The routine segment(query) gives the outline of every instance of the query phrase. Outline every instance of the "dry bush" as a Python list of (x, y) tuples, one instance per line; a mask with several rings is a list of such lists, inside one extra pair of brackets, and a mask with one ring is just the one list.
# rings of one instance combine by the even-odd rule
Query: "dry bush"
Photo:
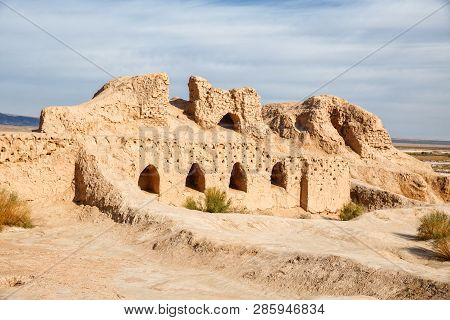
[(420, 220), (420, 224), (417, 231), (417, 235), (420, 240), (440, 239), (445, 237), (450, 236), (450, 216), (441, 211), (436, 210), (424, 216)]
[(248, 213), (248, 210), (244, 207), (237, 206), (233, 206), (231, 199), (228, 199), (226, 192), (216, 188), (207, 188), (205, 191), (205, 196), (203, 201), (198, 201), (191, 197), (187, 198), (184, 203), (184, 207), (191, 210), (196, 210), (213, 213), (227, 213), (231, 212)]
[(183, 205), (186, 208), (192, 210), (196, 210), (203, 211), (203, 209), (201, 203), (200, 203), (193, 198), (191, 197), (187, 197)]
[(345, 204), (343, 208), (341, 210), (339, 214), (339, 218), (344, 221), (352, 220), (353, 219), (363, 214), (366, 210), (366, 208), (362, 205), (352, 202), (348, 202), (350, 203)]
[(447, 237), (436, 240), (433, 243), (433, 249), (436, 255), (444, 259), (445, 260), (450, 260), (450, 236), (447, 236)]
[(224, 213), (229, 212), (232, 206), (231, 204), (231, 200), (227, 198), (226, 192), (220, 190), (216, 188), (209, 188), (205, 190), (204, 211), (212, 213)]
[(9, 192), (5, 190), (0, 190), (0, 231), (3, 226), (15, 226), (25, 228), (31, 228), (32, 224), (30, 216), (30, 210), (26, 202), (18, 198), (17, 194)]

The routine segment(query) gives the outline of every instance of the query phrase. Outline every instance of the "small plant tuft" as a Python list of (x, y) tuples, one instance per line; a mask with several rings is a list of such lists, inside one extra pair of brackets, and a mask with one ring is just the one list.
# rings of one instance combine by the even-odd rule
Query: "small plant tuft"
[(348, 202), (350, 203), (345, 204), (341, 210), (339, 214), (339, 218), (343, 221), (348, 221), (353, 219), (363, 214), (366, 210), (366, 209), (363, 205), (352, 202)]
[(428, 240), (432, 239), (436, 240), (450, 236), (450, 216), (441, 211), (436, 210), (424, 216), (420, 220), (420, 224), (417, 230), (417, 235), (420, 240)]
[(216, 188), (207, 188), (205, 191), (205, 196), (203, 201), (197, 201), (191, 197), (187, 198), (184, 203), (184, 207), (191, 210), (196, 210), (213, 213), (226, 213), (235, 212), (244, 213), (248, 213), (247, 209), (244, 207), (233, 206), (231, 199), (228, 198), (226, 192)]
[(227, 198), (226, 192), (220, 190), (216, 188), (209, 188), (205, 190), (204, 211), (212, 213), (223, 213), (230, 212), (231, 206), (231, 200)]
[(192, 197), (188, 197), (185, 201), (183, 206), (188, 209), (192, 210), (196, 210), (203, 211), (203, 209), (200, 203), (193, 198)]
[(449, 261), (450, 259), (450, 236), (447, 236), (447, 237), (435, 240), (433, 243), (433, 249), (436, 255), (445, 260)]
[(30, 210), (26, 202), (18, 198), (17, 194), (9, 192), (5, 190), (0, 190), (0, 230), (5, 226), (15, 226), (25, 228), (30, 228), (33, 226), (31, 221), (30, 214)]
[(299, 215), (299, 219), (310, 219), (312, 218), (311, 213), (307, 212), (304, 212)]

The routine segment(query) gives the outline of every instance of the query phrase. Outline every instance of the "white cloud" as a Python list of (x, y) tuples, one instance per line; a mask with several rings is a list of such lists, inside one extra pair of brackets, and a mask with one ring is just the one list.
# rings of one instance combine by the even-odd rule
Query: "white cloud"
[[(193, 1), (136, 1), (126, 2), (106, 1), (38, 2), (8, 1), (10, 5), (115, 75), (134, 74), (163, 71), (168, 72), (171, 79), (171, 94), (187, 97), (187, 78), (192, 74), (202, 75), (212, 81), (214, 85), (223, 87), (250, 86), (257, 88), (264, 101), (287, 100), (299, 100), (443, 3), (439, 0), (377, 1), (342, 1), (315, 2), (309, 1), (270, 2), (248, 1), (245, 6), (221, 2)], [(450, 119), (449, 99), (450, 35), (448, 6), (335, 82), (321, 91), (342, 96), (381, 116), (393, 136), (418, 136), (450, 139), (450, 133), (441, 119)], [(109, 77), (8, 10), (0, 6), (0, 42), (5, 45), (0, 46), (0, 111), (12, 113), (37, 114), (42, 107), (51, 104), (74, 104), (90, 97)], [(441, 117), (429, 117), (430, 113), (439, 112)], [(407, 126), (420, 121), (422, 126)]]

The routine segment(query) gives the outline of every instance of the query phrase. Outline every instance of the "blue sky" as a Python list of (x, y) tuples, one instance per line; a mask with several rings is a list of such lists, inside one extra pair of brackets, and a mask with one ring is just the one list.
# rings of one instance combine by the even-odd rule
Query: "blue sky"
[[(301, 100), (329, 80), (444, 3), (440, 0), (370, 1), (366, 0), (278, 1), (226, 1), (222, 0), (158, 1), (25, 1), (1, 0), (20, 12), (116, 76), (164, 71), (169, 74), (171, 96), (187, 97), (187, 82), (190, 75), (199, 75), (208, 79), (216, 86), (226, 88), (249, 86), (256, 88), (264, 102)], [(450, 139), (450, 4), (430, 18), (319, 92), (341, 96), (377, 114), (394, 137)], [(90, 64), (0, 4), (0, 112), (36, 116), (44, 106), (78, 104), (88, 99), (110, 76)]]

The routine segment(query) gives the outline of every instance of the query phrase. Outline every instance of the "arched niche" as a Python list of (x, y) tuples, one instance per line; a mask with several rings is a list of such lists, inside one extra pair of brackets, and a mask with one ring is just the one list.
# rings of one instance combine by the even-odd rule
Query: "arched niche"
[(271, 184), (285, 189), (287, 188), (287, 174), (286, 169), (284, 164), (280, 162), (278, 162), (273, 166), (271, 174)]
[(247, 192), (247, 177), (246, 173), (244, 169), (240, 163), (234, 163), (233, 168), (231, 173), (229, 187), (233, 189), (239, 190), (245, 192)]
[(186, 178), (185, 186), (198, 191), (200, 192), (204, 192), (205, 188), (205, 176), (204, 172), (198, 163), (193, 163)]
[(223, 128), (233, 130), (239, 132), (240, 130), (240, 118), (236, 114), (230, 113), (226, 113), (221, 119), (218, 124), (220, 126)]
[(151, 193), (160, 194), (160, 177), (158, 172), (155, 166), (152, 165), (148, 165), (142, 172), (139, 177), (138, 184), (140, 188), (144, 191)]

